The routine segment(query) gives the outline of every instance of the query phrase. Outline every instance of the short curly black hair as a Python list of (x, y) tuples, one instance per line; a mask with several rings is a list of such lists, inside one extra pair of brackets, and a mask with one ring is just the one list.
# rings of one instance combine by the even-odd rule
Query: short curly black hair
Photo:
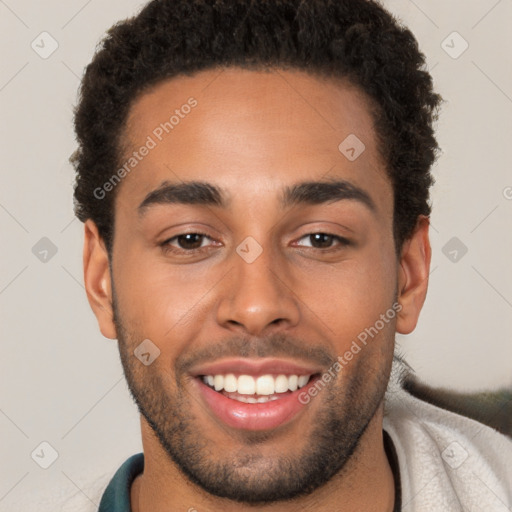
[(439, 150), (433, 127), (443, 98), (433, 90), (432, 79), (425, 66), (425, 60), (412, 33), (378, 3), (373, 0), (153, 0), (146, 5), (137, 16), (117, 24), (110, 29), (85, 72), (75, 113), (75, 128), (79, 147), (71, 159), (76, 171), (75, 212), (80, 221), (93, 219), (110, 252), (113, 239), (115, 189), (100, 199), (94, 192), (110, 178), (121, 163), (122, 136), (130, 107), (141, 94), (159, 82), (174, 77), (214, 68), (236, 67), (254, 69), (293, 69), (324, 77), (344, 78), (360, 88), (369, 100), (377, 134), (378, 146), (394, 191), (394, 238), (397, 251), (411, 235), (420, 215), (430, 215), (429, 188), (434, 183), (430, 170)]

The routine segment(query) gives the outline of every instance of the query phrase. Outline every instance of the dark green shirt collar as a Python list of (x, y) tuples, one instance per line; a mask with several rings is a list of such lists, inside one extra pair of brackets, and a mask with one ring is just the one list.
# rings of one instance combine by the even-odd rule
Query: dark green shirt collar
[(139, 453), (128, 458), (117, 471), (104, 492), (100, 503), (98, 512), (131, 512), (130, 495), (130, 491), (132, 483), (137, 476), (143, 472), (144, 466), (144, 457), (143, 453)]

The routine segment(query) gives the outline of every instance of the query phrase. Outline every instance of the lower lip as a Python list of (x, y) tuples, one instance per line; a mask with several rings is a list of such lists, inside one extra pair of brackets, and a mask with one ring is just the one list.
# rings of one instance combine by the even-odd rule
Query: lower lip
[(200, 378), (195, 380), (198, 385), (201, 395), (208, 406), (219, 419), (230, 427), (248, 430), (267, 430), (274, 429), (290, 421), (298, 415), (307, 405), (299, 402), (299, 395), (307, 392), (309, 387), (314, 384), (314, 378), (305, 386), (281, 398), (263, 403), (249, 404), (229, 398), (209, 387)]

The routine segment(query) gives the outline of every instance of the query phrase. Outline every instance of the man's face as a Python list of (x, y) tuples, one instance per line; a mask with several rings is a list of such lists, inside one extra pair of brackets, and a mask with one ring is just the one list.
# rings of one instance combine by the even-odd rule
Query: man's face
[[(115, 323), (123, 364), (129, 385), (143, 415), (174, 462), (193, 482), (212, 494), (247, 502), (261, 502), (288, 498), (314, 490), (342, 469), (380, 409), (392, 359), (396, 320), (388, 320), (347, 363), (305, 405), (304, 395), (356, 339), (391, 309), (396, 298), (398, 264), (392, 235), (393, 191), (377, 149), (372, 120), (364, 96), (351, 86), (290, 71), (260, 72), (232, 69), (210, 71), (161, 83), (134, 103), (126, 128), (126, 160), (151, 138), (155, 143), (119, 186), (115, 207), (115, 235), (112, 258), (112, 281), (115, 292)], [(160, 355), (147, 367), (133, 353), (145, 339), (160, 349)], [(163, 188), (192, 182), (208, 183), (221, 191), (212, 195), (198, 187), (179, 193)], [(334, 195), (332, 190), (304, 186), (292, 195), (292, 188), (307, 182), (334, 183), (345, 182)], [(260, 392), (273, 385), (281, 391), (266, 402), (263, 393), (251, 394), (251, 385), (262, 375)], [(226, 387), (241, 386), (237, 392), (214, 391), (202, 377), (213, 376), (217, 385), (228, 374)], [(180, 118), (167, 133), (161, 126), (174, 114)], [(295, 374), (304, 388), (282, 392), (283, 381), (294, 389)], [(192, 96), (197, 103), (192, 108), (182, 108)], [(354, 134), (365, 146), (355, 146)], [(338, 145), (348, 137), (348, 147)]]

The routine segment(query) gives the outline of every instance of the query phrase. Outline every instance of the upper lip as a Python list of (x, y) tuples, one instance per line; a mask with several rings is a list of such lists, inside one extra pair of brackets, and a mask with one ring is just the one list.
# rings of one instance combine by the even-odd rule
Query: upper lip
[(232, 373), (256, 376), (268, 374), (307, 375), (311, 375), (321, 372), (321, 369), (298, 362), (287, 361), (282, 359), (262, 358), (258, 359), (238, 358), (232, 358), (230, 359), (224, 359), (216, 362), (205, 364), (191, 371), (192, 376), (211, 375), (223, 375)]

